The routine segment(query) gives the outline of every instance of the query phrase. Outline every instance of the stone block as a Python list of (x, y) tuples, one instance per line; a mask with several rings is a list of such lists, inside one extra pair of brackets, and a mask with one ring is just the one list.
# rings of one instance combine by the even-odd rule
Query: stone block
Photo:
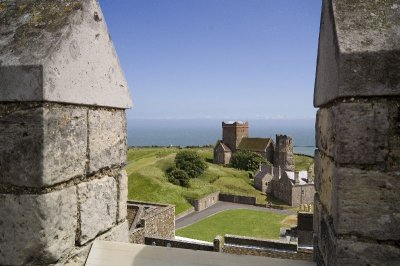
[(79, 245), (81, 245), (95, 238), (99, 234), (108, 230), (115, 225), (117, 212), (117, 185), (115, 179), (107, 176), (100, 179), (96, 179), (88, 182), (82, 183), (78, 185), (78, 199), (80, 214), (80, 234), (78, 238)]
[(90, 155), (89, 172), (95, 172), (102, 168), (109, 167), (113, 165), (120, 165), (126, 163), (127, 136), (126, 135), (126, 123), (125, 112), (122, 110), (110, 110), (98, 109), (89, 111), (89, 157)]
[(371, 243), (358, 241), (354, 240), (350, 240), (338, 239), (336, 243), (336, 254), (331, 257), (332, 259), (329, 265), (333, 262), (332, 265), (396, 265), (400, 265), (400, 248), (392, 245), (377, 243)]
[(126, 220), (127, 216), (127, 210), (128, 190), (128, 178), (127, 174), (125, 170), (122, 170), (118, 176), (118, 183), (119, 189), (118, 187), (119, 192), (118, 205), (118, 221)]
[(324, 152), (327, 156), (334, 157), (335, 152), (334, 147), (336, 137), (335, 124), (335, 117), (332, 108), (322, 108), (317, 111), (316, 122), (316, 144), (317, 148)]
[(100, 8), (98, 1), (92, 0), (58, 1), (49, 0), (33, 1), (24, 1), (23, 8), (12, 2), (2, 4), (1, 14), (2, 26), (0, 32), (2, 39), (0, 46), (0, 82), (2, 86), (0, 92), (0, 102), (5, 101), (9, 102), (22, 101), (30, 102), (34, 101), (43, 102), (42, 101), (102, 106), (121, 108), (130, 108), (132, 104), (127, 84)]
[(332, 204), (336, 203), (335, 202), (333, 193), (335, 192), (335, 186), (334, 188), (335, 183), (333, 182), (335, 166), (333, 161), (327, 156), (322, 152), (316, 149), (315, 154), (315, 163), (314, 167), (315, 171), (315, 188), (319, 195), (319, 199), (322, 205), (327, 209), (330, 214), (331, 212)]
[(376, 239), (381, 240), (400, 240), (400, 207), (398, 203), (400, 202), (400, 178), (399, 174), (390, 174), (374, 171), (370, 171), (351, 168), (337, 168), (334, 177), (337, 183), (337, 195), (338, 203), (333, 205), (333, 222), (335, 226), (335, 231), (339, 234), (354, 234)]
[(87, 124), (86, 111), (82, 108), (71, 106), (63, 106), (56, 104), (46, 104), (41, 107), (30, 108), (26, 106), (0, 117), (0, 143), (4, 143), (0, 147), (0, 181), (18, 186), (31, 187), (43, 187), (53, 185), (70, 179), (76, 176), (83, 175), (85, 172), (87, 137)]
[(377, 96), (400, 95), (400, 35), (396, 33), (400, 22), (398, 14), (400, 7), (396, 1), (363, 1), (341, 0), (323, 0), (317, 66), (316, 81), (314, 97), (314, 106), (320, 107), (338, 98), (358, 96)]
[(68, 257), (64, 258), (57, 262), (54, 266), (84, 266), (92, 246), (92, 243), (90, 243), (86, 245), (81, 247), (76, 247), (73, 251), (68, 254)]
[(36, 195), (32, 194), (28, 195), (24, 195), (0, 194), (0, 265), (43, 265), (57, 262), (64, 253), (67, 253), (73, 249), (75, 245), (75, 238), (77, 226), (77, 201), (75, 187), (71, 187), (60, 191), (56, 191), (46, 194)]
[(109, 231), (105, 233), (97, 238), (98, 240), (113, 241), (129, 243), (129, 234), (128, 221), (125, 221), (120, 224), (119, 224), (114, 227)]
[(367, 102), (359, 102), (341, 103), (333, 108), (335, 115), (335, 157), (335, 162), (346, 164), (372, 164), (383, 163), (388, 153), (388, 131), (389, 127), (388, 104), (386, 101), (369, 101)]

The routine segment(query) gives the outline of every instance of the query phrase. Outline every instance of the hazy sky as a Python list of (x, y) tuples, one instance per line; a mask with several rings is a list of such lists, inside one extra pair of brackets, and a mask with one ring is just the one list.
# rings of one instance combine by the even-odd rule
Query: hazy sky
[(207, 118), (230, 119), (284, 118), (315, 118), (315, 110), (312, 104), (321, 4), (321, 0), (100, 0), (101, 6), (129, 85), (134, 102), (134, 108), (128, 112), (128, 118)]

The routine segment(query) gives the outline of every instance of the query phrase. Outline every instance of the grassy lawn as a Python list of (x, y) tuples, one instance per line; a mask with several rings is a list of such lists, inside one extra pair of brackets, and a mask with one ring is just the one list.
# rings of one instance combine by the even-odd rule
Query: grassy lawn
[(314, 159), (310, 157), (296, 154), (294, 155), (295, 163), (295, 170), (298, 171), (305, 170), (309, 170), (310, 167), (313, 167), (314, 161)]
[(199, 198), (216, 191), (233, 194), (256, 197), (258, 203), (265, 204), (267, 201), (266, 195), (253, 187), (253, 182), (248, 176), (247, 172), (234, 169), (218, 165), (212, 164), (213, 148), (194, 148), (206, 161), (208, 165), (208, 169), (199, 177), (190, 181), (190, 188), (185, 188), (169, 183), (164, 174), (165, 169), (173, 165), (176, 153), (182, 149), (158, 147), (157, 148), (129, 148), (128, 153), (127, 170), (129, 178), (129, 199), (172, 204), (176, 205), (176, 215), (192, 207), (187, 200), (189, 198)]
[(175, 235), (212, 242), (216, 235), (232, 234), (236, 235), (253, 237), (271, 239), (275, 239), (279, 238), (279, 233), (280, 227), (289, 226), (284, 223), (286, 216), (284, 215), (252, 210), (238, 209), (234, 210), (229, 210), (221, 212), (209, 217), (189, 226), (177, 230)]

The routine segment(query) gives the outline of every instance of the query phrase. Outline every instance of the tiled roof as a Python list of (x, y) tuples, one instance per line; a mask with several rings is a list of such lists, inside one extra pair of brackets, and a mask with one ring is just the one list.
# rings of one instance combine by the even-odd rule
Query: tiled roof
[(230, 148), (223, 143), (222, 140), (218, 140), (216, 144), (214, 149), (215, 149), (220, 145), (222, 146), (223, 150), (227, 152), (231, 152)]
[(272, 145), (272, 139), (270, 138), (243, 138), (240, 143), (238, 147), (238, 150), (258, 151), (260, 152), (265, 150), (271, 143)]

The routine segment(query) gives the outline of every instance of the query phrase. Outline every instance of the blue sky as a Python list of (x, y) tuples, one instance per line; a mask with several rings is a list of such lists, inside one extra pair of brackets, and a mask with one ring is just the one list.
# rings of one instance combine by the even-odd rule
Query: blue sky
[(133, 96), (134, 108), (128, 112), (128, 119), (212, 118), (221, 119), (282, 119), (315, 118), (315, 110), (312, 104), (316, 62), (321, 3), (321, 0), (100, 0), (103, 12)]

